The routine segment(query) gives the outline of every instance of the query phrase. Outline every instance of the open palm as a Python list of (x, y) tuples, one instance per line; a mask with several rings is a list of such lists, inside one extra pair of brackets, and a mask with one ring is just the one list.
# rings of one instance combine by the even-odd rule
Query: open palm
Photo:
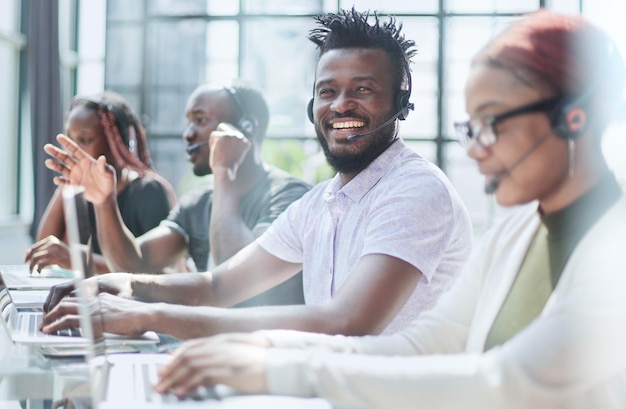
[(67, 136), (60, 134), (56, 138), (64, 149), (62, 149), (50, 144), (44, 145), (44, 151), (56, 160), (48, 159), (45, 162), (45, 166), (61, 175), (54, 178), (55, 185), (76, 185), (85, 187), (85, 199), (95, 204), (101, 204), (114, 193), (116, 188), (116, 173), (112, 166), (108, 165), (104, 156), (100, 156), (97, 160), (89, 155)]

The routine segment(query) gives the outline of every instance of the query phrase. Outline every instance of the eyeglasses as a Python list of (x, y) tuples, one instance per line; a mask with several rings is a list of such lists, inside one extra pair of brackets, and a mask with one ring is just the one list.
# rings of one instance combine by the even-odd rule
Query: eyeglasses
[(495, 144), (499, 138), (495, 128), (497, 124), (513, 117), (530, 113), (546, 111), (552, 111), (561, 101), (562, 97), (550, 98), (552, 99), (543, 100), (529, 104), (498, 115), (492, 115), (476, 118), (461, 122), (455, 122), (454, 126), (457, 137), (460, 143), (464, 146), (468, 145), (473, 138), (483, 147), (489, 147)]

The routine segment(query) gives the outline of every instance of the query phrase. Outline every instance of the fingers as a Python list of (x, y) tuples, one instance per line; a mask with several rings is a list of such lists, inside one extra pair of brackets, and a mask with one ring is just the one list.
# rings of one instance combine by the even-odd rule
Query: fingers
[(104, 155), (102, 155), (97, 158), (96, 167), (97, 165), (97, 170), (102, 174), (111, 174), (115, 180), (115, 178), (116, 174), (115, 169), (112, 165), (108, 164)]
[(58, 134), (56, 139), (63, 147), (67, 151), (78, 161), (84, 158), (89, 158), (94, 159), (81, 148), (70, 138), (63, 134)]
[(245, 136), (239, 129), (232, 125), (227, 123), (219, 123), (215, 130), (211, 132), (210, 136), (214, 143), (217, 139), (224, 138), (230, 138), (241, 141), (246, 142), (250, 142)]
[(212, 384), (211, 377), (211, 373), (221, 370), (214, 365), (214, 355), (206, 348), (207, 344), (206, 340), (195, 340), (185, 344), (176, 352), (168, 363), (159, 369), (159, 381), (153, 388), (160, 393), (171, 392), (181, 397), (186, 396), (193, 392), (196, 388), (203, 385), (208, 386)]
[[(71, 157), (66, 154), (66, 153), (51, 145), (46, 145), (44, 148), (48, 154), (55, 157), (58, 161), (47, 159), (44, 161), (44, 165), (49, 169), (60, 174), (62, 176), (55, 176), (53, 180), (56, 186), (61, 186), (69, 184), (69, 181), (71, 170), (76, 165), (76, 161)], [(50, 153), (54, 151), (54, 155)]]
[(30, 254), (30, 256), (27, 261), (29, 265), (29, 272), (39, 271), (41, 272), (44, 268), (56, 263), (49, 257), (48, 252), (44, 251), (38, 251)]
[(69, 256), (67, 247), (55, 236), (48, 236), (43, 239), (35, 243), (31, 248), (27, 250), (26, 255), (25, 262), (29, 264), (29, 268), (31, 272), (38, 270), (40, 271), (49, 265), (56, 264), (64, 268), (69, 267)]
[[(55, 158), (59, 163), (71, 168), (80, 158), (75, 156), (69, 151), (64, 150), (57, 147), (51, 144), (45, 144), (43, 150), (49, 155)], [(55, 168), (51, 170), (56, 170)]]
[(74, 282), (65, 283), (54, 286), (51, 288), (45, 301), (43, 306), (44, 312), (48, 313), (52, 311), (60, 302), (64, 298), (72, 293), (75, 289)]
[(229, 385), (245, 392), (256, 392), (265, 390), (264, 370), (265, 354), (266, 349), (234, 342), (229, 342), (228, 337), (217, 336), (209, 338), (200, 339), (187, 342), (174, 353), (170, 361), (159, 370), (159, 381), (153, 388), (160, 393), (171, 392), (178, 396), (186, 396), (193, 392), (200, 386), (211, 386), (218, 383)]
[(220, 122), (216, 128), (217, 133), (225, 133), (231, 136), (245, 138), (243, 134), (238, 128), (233, 125), (229, 123), (224, 122)]
[(63, 329), (72, 328), (76, 328), (80, 325), (76, 300), (72, 299), (66, 299), (48, 313), (44, 315), (40, 328), (43, 333), (53, 333)]
[(74, 166), (75, 166), (83, 159), (95, 161), (95, 159), (90, 156), (68, 137), (62, 134), (58, 134), (56, 139), (61, 145), (63, 149), (57, 147), (51, 144), (46, 144), (44, 147), (44, 151), (56, 160), (46, 159), (44, 163), (46, 167), (60, 174), (60, 177), (55, 177), (55, 184), (60, 185), (68, 184), (69, 176)]

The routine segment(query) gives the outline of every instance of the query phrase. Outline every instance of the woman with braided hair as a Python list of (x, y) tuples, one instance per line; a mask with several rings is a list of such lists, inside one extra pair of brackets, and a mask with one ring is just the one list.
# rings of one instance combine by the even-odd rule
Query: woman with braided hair
[[(176, 199), (173, 190), (167, 181), (153, 170), (144, 128), (130, 106), (121, 95), (110, 91), (105, 91), (93, 97), (78, 96), (73, 99), (66, 114), (65, 123), (65, 133), (94, 158), (104, 156), (109, 164), (115, 169), (117, 180), (117, 199), (122, 219), (127, 227), (134, 236), (139, 236), (159, 224), (168, 214)], [(65, 223), (62, 204), (61, 189), (57, 189), (40, 221), (35, 244), (27, 251), (26, 260), (32, 270), (55, 264), (66, 269), (70, 265), (68, 248), (65, 242)], [(100, 251), (93, 208), (89, 204), (89, 213), (91, 220), (91, 237), (94, 254), (94, 266), (96, 274), (110, 271)]]

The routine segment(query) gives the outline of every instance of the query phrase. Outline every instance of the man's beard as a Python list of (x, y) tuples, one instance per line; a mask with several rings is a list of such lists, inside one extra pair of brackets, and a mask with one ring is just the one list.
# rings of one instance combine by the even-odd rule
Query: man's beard
[(356, 153), (351, 153), (335, 154), (331, 152), (326, 139), (317, 124), (315, 126), (315, 131), (327, 161), (332, 168), (339, 173), (348, 174), (358, 173), (366, 168), (382, 153), (389, 147), (394, 140), (397, 129), (394, 122), (390, 125), (366, 137), (371, 139), (370, 144), (366, 146), (363, 151)]
[[(201, 163), (199, 164), (194, 164), (192, 170), (195, 176), (199, 176), (200, 177), (204, 176), (211, 175), (213, 172), (209, 164), (207, 163)], [(207, 161), (208, 163), (208, 159), (207, 157)]]

